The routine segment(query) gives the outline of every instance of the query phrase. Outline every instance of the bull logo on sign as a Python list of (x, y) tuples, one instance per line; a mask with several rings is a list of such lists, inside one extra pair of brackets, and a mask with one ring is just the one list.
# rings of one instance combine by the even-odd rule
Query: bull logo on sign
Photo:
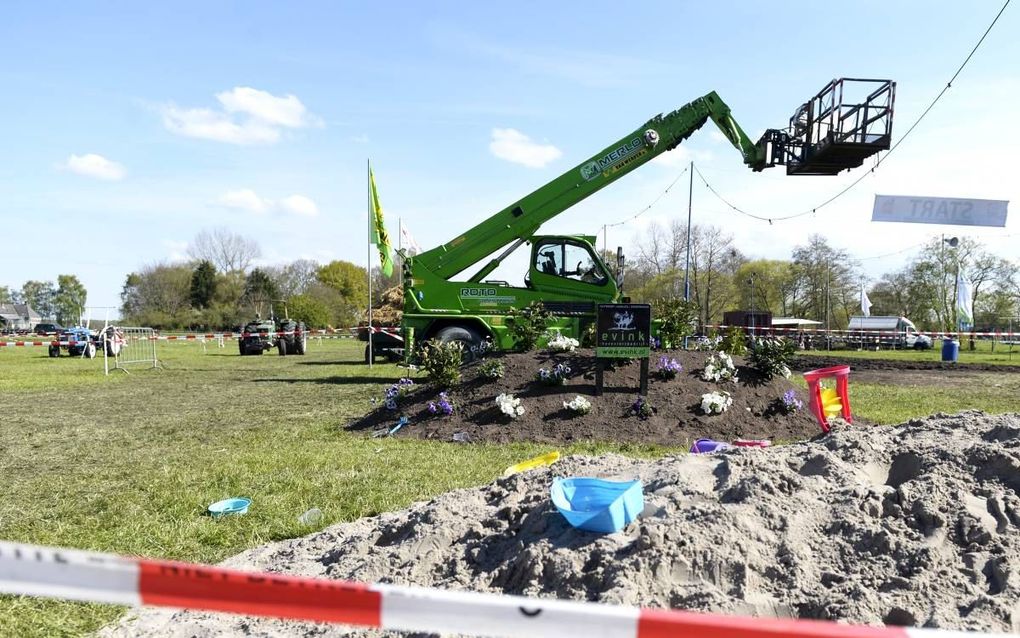
[(615, 312), (613, 315), (614, 329), (623, 330), (630, 330), (634, 329), (632, 325), (634, 320), (633, 312)]

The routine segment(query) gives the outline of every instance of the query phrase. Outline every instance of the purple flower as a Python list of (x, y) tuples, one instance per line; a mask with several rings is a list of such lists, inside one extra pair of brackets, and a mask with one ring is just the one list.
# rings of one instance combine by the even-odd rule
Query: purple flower
[(781, 400), (785, 411), (789, 413), (795, 412), (803, 408), (803, 403), (796, 395), (795, 391), (791, 389), (785, 392)]
[(673, 379), (683, 370), (682, 366), (675, 358), (671, 358), (664, 356), (659, 357), (658, 368), (656, 373), (660, 378), (667, 379)]

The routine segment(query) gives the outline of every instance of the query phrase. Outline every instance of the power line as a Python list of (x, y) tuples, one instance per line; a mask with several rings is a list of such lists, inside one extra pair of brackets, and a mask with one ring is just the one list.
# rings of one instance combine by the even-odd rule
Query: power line
[(986, 30), (945, 86), (922, 113), (892, 147), (882, 156), (877, 160), (870, 170), (862, 174), (855, 180), (831, 197), (811, 208), (795, 214), (784, 216), (761, 216), (745, 211), (734, 205), (721, 196), (707, 181), (695, 166), (695, 169), (707, 188), (719, 199), (734, 211), (761, 221), (767, 221), (770, 225), (775, 221), (784, 221), (815, 213), (820, 209), (831, 203), (855, 187), (868, 176), (872, 174), (907, 138), (948, 91), (954, 82), (969, 62), (1006, 9), (1012, 0), (1007, 0), (1001, 8)]
[(665, 190), (661, 193), (649, 204), (633, 215), (619, 222), (603, 225), (607, 228), (623, 225), (635, 219), (649, 210), (657, 204), (676, 184), (682, 176), (686, 174), (689, 169), (688, 168), (684, 168), (669, 185)]

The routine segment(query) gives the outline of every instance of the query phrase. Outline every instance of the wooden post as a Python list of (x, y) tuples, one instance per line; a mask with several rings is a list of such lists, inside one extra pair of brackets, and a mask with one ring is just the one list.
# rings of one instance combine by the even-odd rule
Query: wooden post
[(648, 392), (649, 362), (649, 358), (642, 358), (640, 362), (640, 381), (639, 394), (646, 397)]
[(599, 396), (603, 395), (604, 379), (605, 359), (601, 358), (596, 358), (595, 383), (595, 396)]

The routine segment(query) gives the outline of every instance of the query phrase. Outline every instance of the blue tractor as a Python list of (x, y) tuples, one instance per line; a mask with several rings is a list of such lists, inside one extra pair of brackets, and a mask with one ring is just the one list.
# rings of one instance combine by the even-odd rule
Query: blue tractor
[(102, 347), (98, 334), (83, 326), (79, 326), (65, 329), (49, 347), (49, 357), (60, 357), (61, 348), (66, 348), (68, 355), (75, 357), (86, 357), (90, 359), (95, 358), (98, 348)]

